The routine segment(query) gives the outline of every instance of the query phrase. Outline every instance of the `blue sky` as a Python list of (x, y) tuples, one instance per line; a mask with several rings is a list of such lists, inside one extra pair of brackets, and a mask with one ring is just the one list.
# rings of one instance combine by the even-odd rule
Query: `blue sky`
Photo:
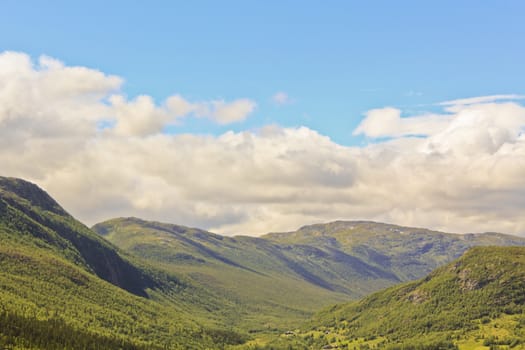
[(3, 0), (0, 9), (0, 160), (2, 175), (20, 177), (39, 184), (84, 223), (93, 224), (112, 217), (131, 216), (198, 227), (220, 233), (256, 235), (272, 231), (288, 231), (307, 224), (337, 220), (365, 219), (455, 232), (498, 231), (525, 235), (525, 45), (525, 1), (140, 1), (43, 1)]
[[(435, 109), (434, 103), (453, 99), (496, 94), (525, 94), (525, 59), (523, 14), (525, 10), (524, 1), (169, 1), (88, 1), (84, 2), (58, 1), (6, 1), (2, 2), (0, 17), (0, 49), (25, 52), (36, 58), (43, 54), (62, 60), (68, 65), (86, 66), (125, 78), (124, 92), (130, 97), (140, 94), (149, 94), (159, 103), (172, 94), (179, 94), (191, 100), (250, 98), (258, 104), (255, 111), (245, 122), (221, 126), (202, 119), (189, 119), (170, 131), (219, 134), (229, 130), (255, 129), (270, 123), (285, 126), (307, 126), (344, 145), (361, 144), (366, 140), (351, 135), (367, 110), (389, 106), (403, 108), (403, 116)], [(271, 97), (278, 92), (285, 92), (292, 102), (276, 106)]]

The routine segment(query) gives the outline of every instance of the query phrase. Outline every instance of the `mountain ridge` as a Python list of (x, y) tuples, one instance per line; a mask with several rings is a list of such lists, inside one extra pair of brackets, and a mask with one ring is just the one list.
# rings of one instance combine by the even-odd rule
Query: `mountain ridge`
[[(324, 224), (309, 225), (293, 232), (269, 234), (261, 237), (239, 236), (222, 236), (201, 229), (128, 217), (111, 219), (93, 226), (94, 230), (125, 251), (161, 265), (168, 270), (188, 277), (191, 281), (209, 289), (218, 290), (231, 297), (242, 305), (268, 305), (267, 313), (271, 314), (278, 310), (292, 309), (296, 311), (288, 315), (297, 320), (322, 307), (345, 300), (355, 300), (368, 294), (401, 282), (420, 278), (434, 269), (458, 257), (474, 245), (504, 244), (525, 245), (525, 239), (504, 234), (472, 234), (465, 236), (434, 231), (366, 221), (340, 221)], [(261, 329), (260, 325), (254, 324), (251, 329)], [(276, 324), (274, 320), (268, 320), (267, 324)]]

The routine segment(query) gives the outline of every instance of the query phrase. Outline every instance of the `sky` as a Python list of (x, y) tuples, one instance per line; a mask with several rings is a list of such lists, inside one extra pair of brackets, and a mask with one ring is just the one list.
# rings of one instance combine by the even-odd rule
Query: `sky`
[(365, 219), (458, 232), (497, 231), (525, 235), (525, 88), (523, 1), (184, 1), (113, 2), (28, 1), (5, 0), (0, 13), (0, 175), (22, 177), (42, 186), (74, 215), (89, 225), (117, 216), (132, 216), (205, 228), (224, 234), (258, 235), (266, 232), (292, 230), (307, 224), (342, 219)]

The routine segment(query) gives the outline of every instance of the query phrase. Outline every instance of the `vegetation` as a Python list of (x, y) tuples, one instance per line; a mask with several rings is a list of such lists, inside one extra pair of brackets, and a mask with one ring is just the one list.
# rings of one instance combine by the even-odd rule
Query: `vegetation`
[[(524, 347), (525, 248), (474, 248), (458, 260), (433, 272), (424, 279), (385, 290), (355, 303), (329, 307), (333, 303), (346, 301), (411, 278), (452, 259), (474, 245), (506, 244), (523, 245), (524, 239), (497, 234), (459, 236), (368, 222), (339, 222), (305, 227), (295, 232), (268, 235), (264, 238), (219, 236), (202, 230), (129, 218), (112, 220), (96, 225), (93, 231), (74, 219), (40, 188), (23, 180), (0, 177), (0, 349), (313, 349), (326, 347), (365, 350), (374, 348), (401, 349), (487, 349)], [(322, 307), (326, 308), (305, 325), (299, 326)]]
[(70, 349), (116, 349), (131, 350), (154, 349), (154, 346), (137, 345), (115, 337), (98, 335), (81, 330), (75, 329), (61, 319), (57, 317), (46, 320), (39, 320), (35, 318), (28, 318), (4, 312), (0, 314), (0, 327), (1, 331), (0, 340), (0, 348), (5, 349), (26, 349), (30, 348), (55, 350)]
[(145, 263), (124, 254), (71, 217), (46, 194), (35, 186), (21, 180), (0, 178), (0, 320), (0, 343), (6, 348), (22, 349), (43, 348), (71, 348), (190, 349), (219, 348), (244, 341), (245, 337), (222, 323), (224, 317), (219, 309), (227, 309), (228, 301), (196, 287), (169, 273), (149, 266)]
[(272, 233), (262, 237), (283, 244), (298, 244), (309, 245), (326, 250), (335, 249), (360, 259), (368, 264), (385, 270), (394, 274), (401, 281), (409, 281), (421, 278), (425, 276), (435, 269), (459, 257), (468, 249), (475, 246), (525, 246), (525, 238), (495, 233), (469, 234), (451, 234), (420, 228), (415, 228), (365, 221), (337, 221), (331, 223), (306, 226), (294, 232), (282, 233)]
[(358, 302), (331, 307), (317, 314), (293, 339), (283, 338), (270, 342), (270, 347), (279, 348), (307, 346), (312, 343), (320, 346), (327, 346), (362, 349), (382, 348), (391, 349), (483, 349), (503, 347), (510, 348), (525, 348), (525, 316), (525, 247), (478, 247), (470, 250), (458, 260), (435, 271), (422, 280), (390, 288), (367, 297)]
[(321, 308), (340, 302), (354, 300), (397, 283), (422, 277), (433, 269), (458, 257), (471, 246), (493, 244), (524, 245), (525, 239), (498, 234), (457, 235), (369, 222), (338, 222), (307, 226), (295, 232), (270, 234), (261, 238), (237, 236), (227, 237), (193, 228), (132, 218), (117, 218), (95, 225), (93, 229), (115, 245), (132, 255), (141, 257), (153, 264), (180, 276), (184, 276), (194, 284), (215, 292), (230, 300), (235, 306), (235, 317), (227, 321), (254, 334), (264, 333), (292, 328)]

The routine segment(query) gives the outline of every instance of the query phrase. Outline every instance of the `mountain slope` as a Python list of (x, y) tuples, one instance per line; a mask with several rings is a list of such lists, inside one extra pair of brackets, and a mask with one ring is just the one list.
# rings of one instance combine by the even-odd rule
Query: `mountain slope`
[[(200, 230), (175, 225), (144, 221), (136, 218), (124, 218), (111, 220), (94, 226), (94, 230), (102, 234), (111, 242), (132, 254), (145, 258), (169, 271), (187, 276), (192, 282), (220, 293), (239, 306), (237, 323), (252, 331), (270, 329), (300, 322), (324, 305), (347, 300), (346, 289), (324, 276), (320, 269), (314, 270), (310, 266), (315, 256), (304, 255), (300, 261), (289, 250), (261, 239), (250, 237), (225, 237)], [(354, 274), (361, 273), (355, 269)], [(350, 267), (348, 273), (353, 273)]]
[(471, 249), (459, 259), (436, 270), (423, 279), (393, 287), (371, 295), (358, 302), (331, 307), (316, 315), (298, 338), (294, 340), (298, 348), (312, 345), (351, 348), (355, 347), (366, 348), (375, 347), (396, 349), (400, 348), (409, 349), (458, 348), (465, 349), (504, 345), (514, 348), (525, 348), (525, 330), (523, 326), (525, 322), (525, 247), (477, 247)]
[(221, 293), (240, 306), (239, 323), (251, 330), (261, 330), (276, 327), (281, 328), (290, 326), (323, 307), (334, 303), (362, 297), (370, 293), (401, 282), (421, 277), (433, 269), (456, 258), (473, 245), (508, 244), (525, 245), (525, 239), (498, 234), (457, 235), (369, 222), (338, 222), (308, 226), (295, 232), (270, 234), (260, 238), (239, 236), (235, 237), (226, 237), (198, 229), (132, 218), (118, 218), (95, 225), (93, 229), (117, 246), (131, 254), (142, 257), (168, 270), (188, 277), (192, 282)]
[(62, 349), (67, 348), (104, 349), (196, 349), (218, 347), (228, 343), (239, 343), (243, 338), (221, 323), (227, 318), (231, 303), (227, 300), (195, 286), (165, 271), (150, 266), (136, 258), (121, 252), (111, 244), (67, 214), (53, 199), (36, 186), (23, 180), (0, 177), (0, 347), (22, 349)]
[(451, 234), (419, 228), (415, 228), (365, 221), (337, 221), (330, 223), (305, 226), (295, 232), (277, 233), (271, 233), (261, 237), (282, 244), (301, 244), (310, 245), (323, 249), (337, 249), (356, 257), (371, 265), (391, 271), (402, 281), (414, 280), (423, 277), (434, 269), (459, 257), (468, 249), (475, 246), (485, 246), (489, 245), (502, 246), (525, 246), (525, 238), (495, 233), (467, 234)]
[(14, 231), (35, 237), (46, 243), (51, 247), (56, 247), (55, 251), (88, 271), (92, 271), (99, 277), (136, 295), (146, 296), (145, 289), (158, 287), (158, 283), (152, 278), (135, 266), (118, 252), (114, 247), (77, 221), (66, 212), (46, 193), (36, 186), (23, 180), (0, 177), (0, 218), (6, 227)]

